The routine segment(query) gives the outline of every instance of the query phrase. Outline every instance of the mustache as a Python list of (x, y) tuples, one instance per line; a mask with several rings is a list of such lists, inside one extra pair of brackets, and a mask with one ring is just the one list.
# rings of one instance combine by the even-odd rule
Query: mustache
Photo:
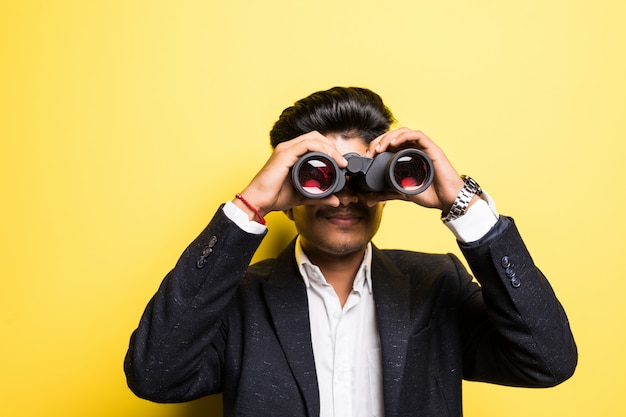
[(367, 210), (356, 206), (350, 206), (348, 207), (330, 207), (322, 209), (317, 214), (323, 217), (365, 217), (367, 214)]

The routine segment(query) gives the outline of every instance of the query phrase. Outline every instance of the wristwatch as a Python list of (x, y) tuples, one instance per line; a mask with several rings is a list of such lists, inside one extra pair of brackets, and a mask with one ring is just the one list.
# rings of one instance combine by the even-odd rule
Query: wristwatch
[(482, 194), (482, 190), (476, 181), (470, 177), (465, 175), (460, 176), (464, 180), (464, 185), (452, 205), (452, 206), (447, 214), (442, 214), (442, 221), (445, 223), (456, 219), (465, 214), (468, 206), (474, 195), (480, 196)]

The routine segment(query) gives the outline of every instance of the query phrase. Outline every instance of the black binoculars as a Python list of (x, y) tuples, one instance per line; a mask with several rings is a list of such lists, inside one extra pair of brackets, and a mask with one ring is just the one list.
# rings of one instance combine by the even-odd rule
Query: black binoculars
[(310, 152), (302, 156), (292, 168), (292, 181), (296, 189), (307, 198), (323, 198), (343, 189), (346, 184), (346, 177), (349, 177), (350, 186), (354, 191), (365, 192), (396, 191), (405, 194), (418, 194), (426, 190), (432, 182), (434, 174), (434, 169), (431, 159), (422, 151), (410, 148), (395, 152), (384, 152), (377, 155), (373, 158), (363, 157), (356, 153), (349, 153), (344, 155), (348, 163), (347, 168), (339, 168), (335, 161), (328, 155), (320, 152)]

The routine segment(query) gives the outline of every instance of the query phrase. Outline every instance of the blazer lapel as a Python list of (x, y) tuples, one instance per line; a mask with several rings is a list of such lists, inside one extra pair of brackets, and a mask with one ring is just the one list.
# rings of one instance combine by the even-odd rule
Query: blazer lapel
[[(307, 295), (305, 286), (300, 276), (294, 254), (294, 240), (278, 257), (275, 266), (263, 288), (267, 304), (277, 335), (294, 377), (306, 404), (310, 416), (318, 416), (320, 411), (319, 396), (311, 338)], [(396, 268), (390, 260), (377, 248), (373, 246), (372, 273), (372, 280), (381, 345), (382, 357), (384, 401), (385, 415), (392, 416), (399, 406), (408, 343), (411, 331), (410, 320), (410, 280)]]
[(320, 411), (319, 394), (311, 339), (308, 304), (305, 285), (301, 278), (295, 260), (295, 252), (294, 241), (281, 253), (277, 259), (274, 269), (270, 274), (268, 281), (263, 286), (263, 290), (276, 333), (297, 384), (304, 399), (310, 416), (318, 416)]
[(411, 330), (410, 321), (410, 280), (398, 270), (382, 252), (374, 247), (372, 263), (372, 282), (382, 353), (383, 383), (385, 416), (394, 416), (399, 406), (403, 375), (405, 369), (406, 355)]

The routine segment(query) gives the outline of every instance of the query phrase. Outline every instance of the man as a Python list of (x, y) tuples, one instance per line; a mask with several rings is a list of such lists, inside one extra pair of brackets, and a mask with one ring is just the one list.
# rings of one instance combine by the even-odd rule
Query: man
[[(440, 149), (423, 133), (405, 128), (389, 130), (394, 118), (377, 94), (362, 88), (336, 88), (312, 94), (285, 110), (269, 134), (275, 150), (266, 164), (236, 198), (219, 208), (211, 222), (185, 251), (147, 307), (131, 340), (124, 367), (130, 388), (139, 396), (158, 402), (178, 402), (222, 392), (225, 416), (461, 416), (461, 382), (462, 378), (517, 386), (546, 387), (558, 384), (573, 375), (577, 359), (575, 344), (564, 312), (546, 280), (531, 259), (512, 220), (497, 214), (492, 201), (469, 177), (461, 178)], [(396, 192), (364, 192), (349, 181), (344, 188), (322, 199), (307, 199), (293, 187), (290, 172), (301, 156), (314, 151), (329, 155), (341, 169), (347, 165), (344, 155), (351, 152), (373, 158), (383, 152), (411, 147), (421, 150), (433, 160), (434, 180), (427, 190), (415, 196)], [(445, 224), (452, 230), (480, 286), (474, 282), (455, 256), (380, 250), (370, 243), (381, 221), (385, 200), (403, 199), (417, 205), (440, 210)], [(248, 266), (266, 231), (264, 214), (282, 210), (294, 222), (299, 235), (278, 257)]]

